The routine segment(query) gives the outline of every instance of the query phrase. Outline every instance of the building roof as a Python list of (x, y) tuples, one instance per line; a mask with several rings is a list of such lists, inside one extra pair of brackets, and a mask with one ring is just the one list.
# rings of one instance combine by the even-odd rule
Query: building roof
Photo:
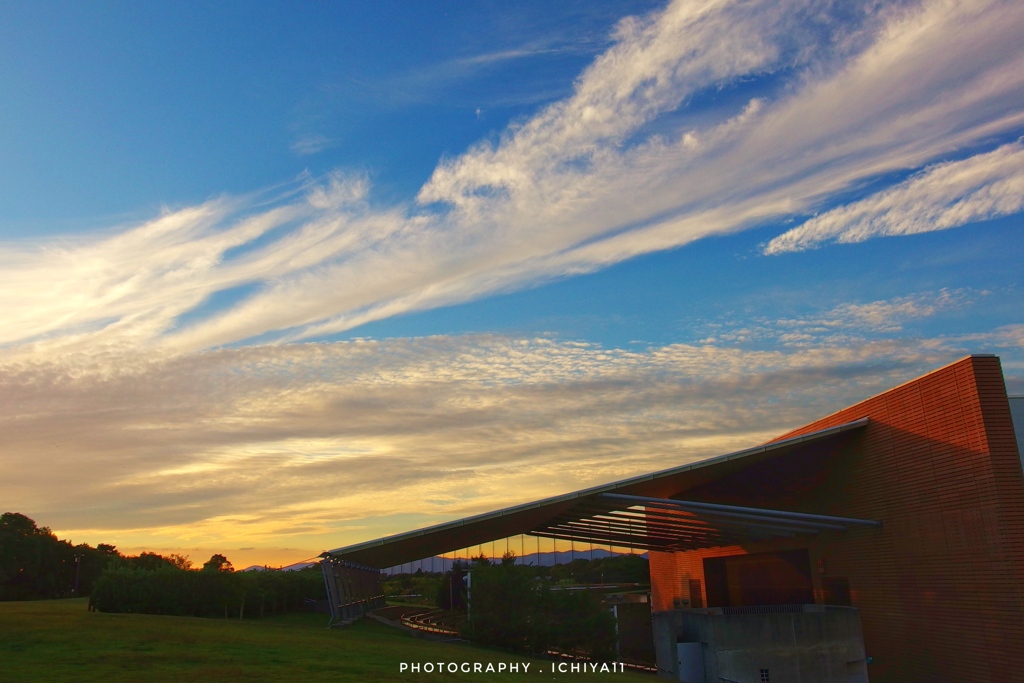
[[(344, 559), (377, 568), (385, 568), (521, 534), (626, 547), (671, 550), (718, 546), (749, 540), (825, 530), (844, 530), (858, 524), (878, 524), (869, 520), (859, 520), (762, 509), (718, 505), (716, 510), (700, 507), (701, 501), (688, 501), (689, 508), (670, 498), (701, 485), (725, 477), (751, 465), (811, 447), (822, 448), (836, 447), (853, 433), (868, 425), (867, 417), (836, 426), (692, 463), (528, 503), (327, 551), (322, 556)], [(628, 496), (646, 497), (647, 501), (633, 500)]]

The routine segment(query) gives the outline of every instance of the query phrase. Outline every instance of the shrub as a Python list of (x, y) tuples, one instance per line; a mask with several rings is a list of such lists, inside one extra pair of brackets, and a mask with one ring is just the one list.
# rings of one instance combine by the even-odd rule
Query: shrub
[(98, 611), (209, 617), (259, 617), (269, 614), (304, 610), (306, 599), (321, 600), (325, 598), (323, 580), (318, 568), (294, 572), (249, 572), (191, 571), (168, 567), (150, 571), (126, 568), (109, 569), (102, 574), (94, 587), (91, 602)]
[(464, 628), (464, 636), (485, 645), (496, 646), (534, 654), (542, 654), (552, 649), (585, 656), (598, 661), (607, 661), (615, 658), (615, 624), (613, 615), (588, 591), (551, 590), (547, 582), (538, 580), (532, 568), (507, 564), (500, 565), (476, 564), (472, 571), (468, 619)]

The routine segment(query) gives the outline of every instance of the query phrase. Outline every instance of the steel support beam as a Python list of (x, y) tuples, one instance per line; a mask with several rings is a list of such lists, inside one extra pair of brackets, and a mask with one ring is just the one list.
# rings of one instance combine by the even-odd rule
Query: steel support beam
[(794, 512), (757, 508), (658, 498), (611, 493), (600, 493), (600, 497), (626, 501), (632, 501), (633, 505), (656, 505), (672, 507), (695, 512), (715, 513), (732, 516), (740, 514), (750, 515), (758, 519), (794, 520), (810, 524), (838, 525), (840, 529), (848, 525), (856, 525), (878, 527), (883, 526), (880, 521), (863, 519)]

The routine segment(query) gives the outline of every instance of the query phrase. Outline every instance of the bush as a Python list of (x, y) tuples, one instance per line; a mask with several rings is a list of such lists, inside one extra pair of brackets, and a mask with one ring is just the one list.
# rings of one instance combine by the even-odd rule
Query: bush
[(614, 615), (601, 605), (597, 597), (587, 590), (553, 590), (547, 592), (547, 617), (550, 631), (549, 648), (572, 654), (583, 654), (596, 661), (613, 661), (616, 657), (616, 627)]
[(499, 566), (478, 563), (472, 570), (469, 613), (464, 630), (465, 637), (485, 645), (503, 647), (522, 652), (541, 654), (553, 649), (568, 653), (587, 656), (599, 662), (615, 659), (615, 624), (613, 614), (601, 606), (598, 599), (587, 591), (551, 590), (547, 582), (538, 580), (532, 568), (507, 564)]
[(91, 603), (98, 611), (209, 617), (258, 617), (270, 614), (305, 610), (305, 599), (323, 600), (326, 596), (319, 568), (293, 572), (247, 572), (191, 571), (168, 567), (150, 571), (126, 568), (109, 569), (101, 575), (93, 590)]

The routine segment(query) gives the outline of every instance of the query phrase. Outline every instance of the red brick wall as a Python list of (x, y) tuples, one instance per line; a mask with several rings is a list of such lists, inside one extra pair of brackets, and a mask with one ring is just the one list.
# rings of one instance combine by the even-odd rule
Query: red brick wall
[[(675, 598), (689, 598), (687, 579), (696, 578), (704, 585), (703, 557), (807, 546), (815, 572), (816, 599), (823, 602), (822, 579), (831, 576), (849, 579), (852, 600), (861, 610), (867, 652), (876, 662), (868, 669), (873, 683), (923, 681), (1024, 681), (1024, 603), (1020, 587), (1024, 577), (1024, 484), (998, 357), (969, 357), (787, 434), (782, 439), (867, 417), (872, 420), (860, 434), (828, 456), (826, 476), (795, 508), (791, 503), (777, 507), (881, 520), (885, 527), (735, 547), (672, 554), (651, 553), (652, 598), (654, 610), (671, 609)], [(817, 572), (817, 560), (824, 560), (825, 575)]]

